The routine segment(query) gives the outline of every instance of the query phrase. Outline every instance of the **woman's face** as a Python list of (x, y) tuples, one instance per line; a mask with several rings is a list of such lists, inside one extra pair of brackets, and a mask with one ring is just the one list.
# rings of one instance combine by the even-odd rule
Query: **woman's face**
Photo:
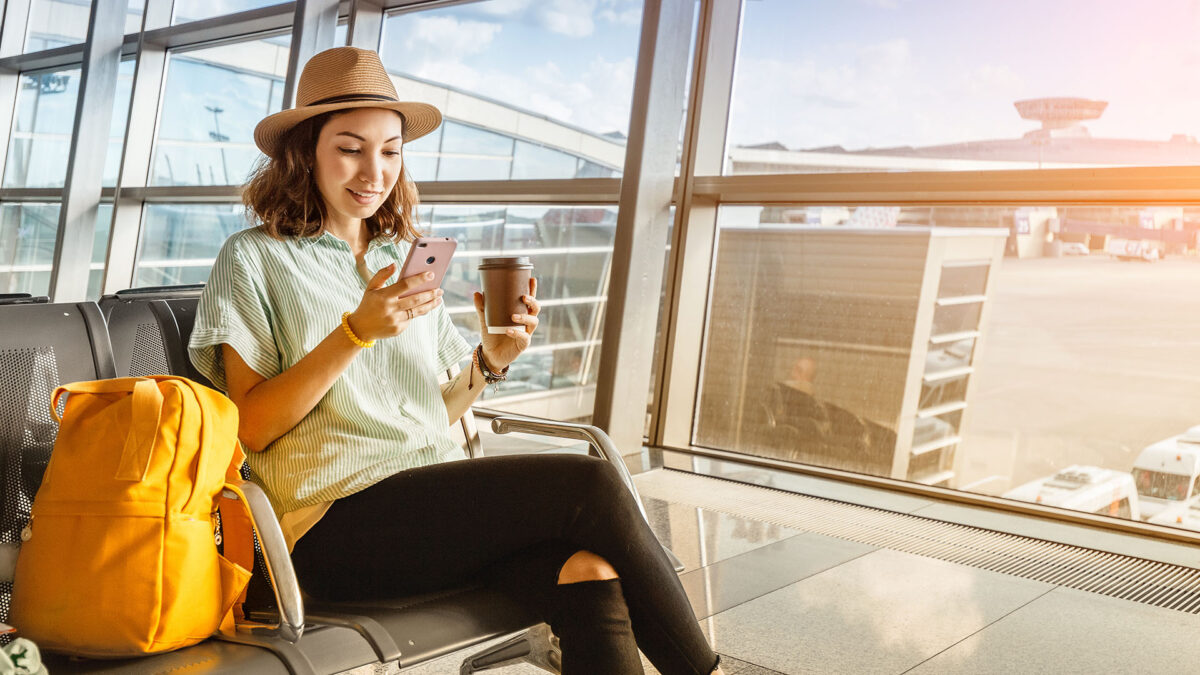
[(325, 123), (318, 136), (314, 172), (317, 185), (326, 205), (329, 218), (343, 225), (355, 225), (374, 214), (394, 188), (401, 172), (402, 117), (394, 111), (377, 108), (360, 108), (333, 116)]

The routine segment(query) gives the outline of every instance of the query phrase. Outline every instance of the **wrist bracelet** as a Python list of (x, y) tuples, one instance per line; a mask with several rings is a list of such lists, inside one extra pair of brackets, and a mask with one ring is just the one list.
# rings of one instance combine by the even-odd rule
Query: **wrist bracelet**
[(494, 384), (506, 380), (509, 368), (507, 366), (498, 373), (495, 372), (488, 366), (484, 357), (482, 344), (479, 344), (475, 350), (476, 362), (478, 363), (481, 374), (482, 373), (487, 384)]
[(365, 341), (355, 334), (349, 323), (348, 317), (350, 316), (350, 312), (344, 312), (341, 321), (341, 326), (348, 339), (356, 345), (362, 348), (370, 348), (375, 345), (376, 340)]

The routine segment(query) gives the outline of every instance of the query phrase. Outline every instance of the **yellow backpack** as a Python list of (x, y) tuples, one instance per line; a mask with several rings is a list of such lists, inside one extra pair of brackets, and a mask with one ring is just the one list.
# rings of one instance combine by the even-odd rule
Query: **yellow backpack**
[(214, 508), (224, 487), (240, 495), (238, 470), (245, 457), (237, 441), (238, 415), (234, 404), (218, 392), (181, 377), (155, 376), (74, 383), (57, 388), (50, 407), (56, 418), (59, 397), (69, 393), (50, 461), (32, 507), (32, 518), (24, 533), (14, 578), (10, 624), (44, 648), (92, 657), (118, 657), (172, 650), (200, 642), (218, 630), (233, 631), (233, 607), (249, 580), (250, 537), (245, 511), (225, 519), (226, 554), (238, 556), (240, 565), (219, 554), (214, 541)]

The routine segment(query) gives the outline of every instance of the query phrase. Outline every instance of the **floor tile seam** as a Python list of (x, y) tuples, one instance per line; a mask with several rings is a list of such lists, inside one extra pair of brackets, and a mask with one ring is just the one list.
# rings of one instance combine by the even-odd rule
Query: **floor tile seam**
[(969, 634), (964, 636), (942, 649), (903, 671), (898, 675), (905, 675), (913, 670), (945, 653), (962, 643), (1004, 620), (1019, 611), (1027, 607), (1050, 594), (1064, 587), (1054, 585), (1025, 602), (1002, 614)]
[[(726, 608), (715, 614), (711, 614), (705, 617), (697, 617), (698, 621), (712, 619), (746, 604), (776, 593), (824, 574), (841, 566), (884, 549), (874, 548), (872, 550), (866, 551), (811, 573), (774, 589), (746, 599)], [(740, 660), (747, 660), (734, 656)]]
[[(710, 562), (706, 564), (684, 572), (684, 575), (689, 574), (721, 564), (733, 561), (748, 555), (762, 552), (764, 548), (787, 541), (799, 536), (807, 534), (820, 534), (796, 530), (793, 528), (784, 528), (794, 532), (794, 534), (740, 553), (730, 557)], [(709, 511), (711, 512), (734, 517), (739, 517), (732, 514), (727, 514), (717, 511)], [(752, 521), (755, 522), (764, 522), (762, 521)]]

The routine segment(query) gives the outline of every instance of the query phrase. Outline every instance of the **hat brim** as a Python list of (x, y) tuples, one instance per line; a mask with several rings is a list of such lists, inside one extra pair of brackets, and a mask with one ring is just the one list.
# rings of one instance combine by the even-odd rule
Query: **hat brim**
[(284, 134), (297, 124), (305, 120), (325, 113), (360, 108), (378, 108), (398, 111), (404, 117), (403, 142), (407, 143), (431, 132), (439, 126), (442, 120), (442, 115), (436, 107), (425, 103), (404, 101), (392, 102), (369, 100), (371, 101), (350, 101), (288, 109), (271, 115), (259, 122), (254, 131), (254, 140), (259, 149), (269, 157), (278, 158), (281, 149), (279, 144)]

